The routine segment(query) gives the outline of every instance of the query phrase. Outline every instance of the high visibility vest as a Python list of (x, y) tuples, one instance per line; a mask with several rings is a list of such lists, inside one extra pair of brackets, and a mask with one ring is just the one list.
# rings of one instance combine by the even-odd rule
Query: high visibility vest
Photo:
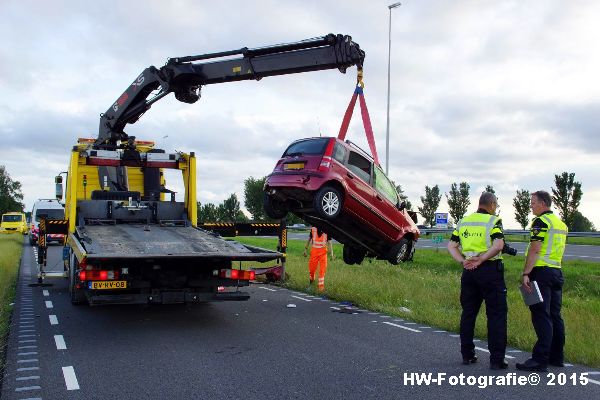
[(312, 246), (313, 249), (319, 249), (324, 248), (326, 249), (327, 240), (327, 236), (324, 232), (321, 236), (318, 236), (318, 233), (317, 228), (313, 227), (312, 229), (311, 227), (311, 235), (313, 243)]
[[(561, 268), (561, 262), (565, 250), (568, 231), (566, 224), (559, 219), (554, 213), (547, 213), (537, 217), (547, 224), (548, 228), (544, 237), (540, 251), (539, 257), (534, 266), (544, 266), (556, 268)], [(529, 244), (526, 253), (527, 256), (529, 249)], [(535, 218), (532, 223), (532, 227), (535, 220)]]
[[(494, 227), (500, 220), (498, 216), (476, 212), (462, 219), (457, 225), (456, 231), (460, 239), (460, 243), (462, 248), (462, 254), (467, 258), (480, 255), (486, 252), (492, 245), (491, 234)], [(502, 259), (501, 251), (499, 254), (491, 258), (490, 260)]]

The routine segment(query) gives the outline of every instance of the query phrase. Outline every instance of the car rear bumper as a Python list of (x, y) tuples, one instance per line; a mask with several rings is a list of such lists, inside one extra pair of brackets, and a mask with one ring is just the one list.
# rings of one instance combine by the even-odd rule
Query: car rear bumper
[(265, 189), (270, 188), (291, 188), (302, 189), (308, 191), (314, 191), (319, 189), (325, 181), (324, 175), (312, 172), (299, 173), (295, 172), (276, 172), (269, 175), (265, 183)]

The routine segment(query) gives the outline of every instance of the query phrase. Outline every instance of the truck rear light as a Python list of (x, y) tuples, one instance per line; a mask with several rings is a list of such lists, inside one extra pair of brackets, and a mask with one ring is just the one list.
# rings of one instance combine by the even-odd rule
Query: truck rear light
[(221, 278), (239, 280), (255, 280), (255, 272), (253, 271), (242, 270), (232, 269), (224, 269), (219, 271), (219, 275)]
[(102, 281), (119, 279), (119, 271), (107, 270), (84, 270), (79, 272), (79, 281), (85, 281), (100, 280)]
[(319, 171), (326, 171), (330, 169), (332, 161), (332, 157), (335, 141), (335, 139), (330, 139), (329, 143), (328, 143), (318, 168)]

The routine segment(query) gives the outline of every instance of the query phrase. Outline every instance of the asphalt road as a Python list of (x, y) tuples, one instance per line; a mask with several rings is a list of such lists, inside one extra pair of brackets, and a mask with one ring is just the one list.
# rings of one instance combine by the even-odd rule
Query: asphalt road
[[(567, 245), (565, 250), (564, 259), (577, 259), (586, 260), (594, 262), (600, 262), (600, 246), (588, 245)], [(432, 239), (428, 239), (426, 236), (419, 239), (417, 243), (417, 248), (436, 248), (436, 247), (446, 250), (447, 240), (446, 240), (441, 243), (434, 243)], [(519, 255), (524, 255), (528, 243), (520, 242), (509, 242), (510, 246), (516, 248)], [(288, 239), (293, 240), (308, 240), (308, 233), (289, 232), (288, 235)], [(511, 257), (506, 255), (505, 255), (505, 257)]]
[[(463, 399), (469, 397), (485, 399), (510, 398), (563, 398), (600, 399), (600, 371), (578, 365), (550, 369), (549, 374), (540, 374), (538, 385), (529, 384), (536, 376), (515, 371), (515, 362), (525, 360), (529, 354), (509, 348), (510, 370), (498, 372), (488, 370), (485, 340), (477, 342), (480, 363), (468, 366), (460, 365), (459, 340), (457, 334), (364, 310), (344, 312), (346, 305), (273, 286), (256, 284), (250, 287), (251, 299), (246, 302), (214, 303), (199, 305), (89, 307), (71, 305), (65, 279), (53, 278), (51, 287), (28, 287), (35, 279), (34, 256), (31, 247), (25, 246), (9, 340), (6, 369), (1, 394), (2, 399), (278, 399), (367, 399), (430, 398)], [(50, 247), (49, 263), (53, 270), (62, 270), (59, 246)], [(426, 385), (422, 379), (428, 376), (418, 373), (444, 380)], [(581, 379), (586, 371), (591, 381), (582, 386)], [(494, 384), (484, 388), (484, 379)]]

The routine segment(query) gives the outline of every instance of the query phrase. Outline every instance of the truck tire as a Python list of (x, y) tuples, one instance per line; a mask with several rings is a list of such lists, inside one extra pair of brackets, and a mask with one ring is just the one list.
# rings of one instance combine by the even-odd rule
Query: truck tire
[(325, 186), (318, 190), (314, 198), (314, 209), (319, 216), (328, 220), (332, 220), (338, 217), (342, 210), (343, 202), (343, 197), (339, 190), (331, 186)]
[(78, 263), (74, 255), (71, 255), (71, 259), (69, 271), (69, 277), (70, 283), (69, 287), (71, 303), (75, 305), (80, 305), (86, 303), (87, 301), (85, 294), (82, 289), (76, 288), (77, 281), (76, 276), (76, 271), (78, 268)]
[(284, 203), (274, 199), (266, 193), (264, 193), (263, 198), (263, 207), (266, 214), (269, 218), (276, 219), (281, 219), (285, 217), (288, 212), (286, 208)]
[(361, 264), (365, 256), (365, 252), (362, 250), (344, 243), (343, 250), (343, 259), (346, 264), (350, 265), (357, 264)]
[(388, 254), (387, 260), (393, 265), (397, 265), (406, 260), (409, 255), (410, 257), (410, 245), (409, 241), (405, 238), (403, 238), (391, 248)]

